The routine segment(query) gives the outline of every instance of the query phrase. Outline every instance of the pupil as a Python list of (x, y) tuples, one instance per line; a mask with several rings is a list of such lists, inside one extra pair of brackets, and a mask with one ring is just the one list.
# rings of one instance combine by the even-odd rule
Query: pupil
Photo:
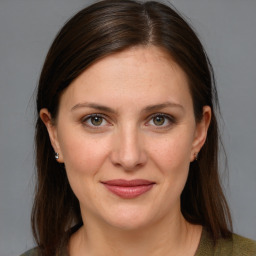
[(158, 126), (163, 125), (165, 120), (165, 118), (161, 116), (158, 116), (154, 117), (154, 124)]
[(102, 122), (102, 117), (96, 117), (98, 116), (92, 118), (92, 124), (96, 126), (99, 126)]

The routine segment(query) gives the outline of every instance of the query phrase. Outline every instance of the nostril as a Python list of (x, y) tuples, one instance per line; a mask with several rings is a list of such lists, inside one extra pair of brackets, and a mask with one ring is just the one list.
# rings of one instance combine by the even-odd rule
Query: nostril
[(133, 125), (120, 126), (121, 127), (116, 134), (115, 138), (113, 137), (112, 145), (111, 160), (114, 165), (118, 167), (122, 167), (124, 170), (129, 171), (137, 170), (143, 166), (147, 161), (146, 153), (143, 146), (142, 139), (138, 132), (137, 126)]
[(144, 166), (147, 161), (147, 158), (145, 153), (143, 152), (137, 152), (137, 154), (123, 154), (120, 152), (116, 152), (111, 155), (111, 161), (114, 166), (124, 169), (126, 171), (132, 171), (137, 170)]

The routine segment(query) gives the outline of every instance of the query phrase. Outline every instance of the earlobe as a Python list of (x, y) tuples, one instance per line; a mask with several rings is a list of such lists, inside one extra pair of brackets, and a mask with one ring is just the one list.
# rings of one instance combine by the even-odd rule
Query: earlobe
[(211, 119), (211, 110), (210, 106), (204, 106), (203, 109), (203, 115), (201, 120), (198, 124), (197, 122), (196, 128), (194, 140), (192, 146), (191, 158), (191, 162), (195, 160), (195, 154), (198, 155), (206, 140), (207, 136), (207, 134)]
[[(56, 161), (60, 162), (61, 164), (63, 161), (62, 156), (58, 140), (57, 131), (56, 127), (53, 122), (53, 120), (49, 111), (45, 108), (44, 108), (40, 110), (40, 117), (42, 121), (45, 125), (47, 129), (51, 144), (55, 152), (55, 156)], [(57, 156), (58, 154), (58, 157), (56, 157)]]

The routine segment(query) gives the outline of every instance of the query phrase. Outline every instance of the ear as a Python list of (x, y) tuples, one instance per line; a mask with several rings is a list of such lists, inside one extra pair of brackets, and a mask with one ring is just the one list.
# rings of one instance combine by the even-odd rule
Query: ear
[(55, 126), (52, 118), (50, 113), (49, 113), (48, 109), (44, 108), (40, 110), (40, 117), (47, 129), (51, 143), (52, 146), (55, 152), (59, 154), (59, 158), (57, 159), (56, 159), (59, 163), (63, 163), (63, 157), (59, 144), (57, 130), (56, 126)]
[(211, 118), (211, 110), (210, 106), (204, 106), (203, 109), (203, 114), (202, 118), (200, 122), (196, 124), (196, 129), (194, 139), (192, 145), (192, 147), (190, 159), (191, 162), (195, 160), (197, 156), (198, 152), (199, 153), (205, 142), (207, 137), (207, 132), (210, 124)]

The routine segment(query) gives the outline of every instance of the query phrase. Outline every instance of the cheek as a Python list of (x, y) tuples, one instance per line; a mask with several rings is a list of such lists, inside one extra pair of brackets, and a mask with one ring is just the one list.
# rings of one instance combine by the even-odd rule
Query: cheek
[(60, 144), (63, 156), (65, 167), (70, 185), (74, 193), (80, 202), (85, 202), (89, 207), (92, 203), (91, 198), (96, 198), (97, 192), (98, 187), (96, 186), (98, 182), (99, 171), (104, 163), (107, 156), (107, 151), (106, 144), (106, 140), (102, 139), (98, 140), (91, 137), (81, 136), (80, 137), (78, 133), (74, 134), (69, 133), (69, 136), (65, 136), (65, 134), (63, 134)]
[(151, 159), (153, 159), (154, 164), (161, 173), (162, 178), (161, 181), (164, 184), (163, 189), (164, 193), (167, 198), (163, 197), (171, 203), (174, 202), (179, 201), (180, 196), (186, 182), (189, 170), (190, 160), (190, 156), (192, 141), (192, 137), (189, 133), (181, 132), (176, 132), (171, 134), (166, 138), (160, 141), (155, 141), (154, 151), (151, 151)]
[(185, 133), (177, 133), (159, 141), (154, 141), (152, 147), (151, 155), (155, 162), (160, 166), (161, 166), (161, 170), (169, 172), (168, 170), (172, 170), (174, 172), (178, 172), (182, 169), (188, 167), (190, 162), (191, 147), (192, 143), (192, 138)]
[(151, 169), (153, 170), (152, 173), (156, 173), (157, 169), (157, 179), (159, 186), (158, 185), (159, 192), (156, 197), (152, 199), (154, 207), (163, 207), (159, 215), (173, 211), (174, 214), (180, 206), (180, 197), (186, 183), (188, 175), (190, 160), (190, 153), (191, 141), (190, 136), (179, 136), (182, 134), (174, 132), (169, 134), (166, 138), (153, 138), (153, 140), (151, 136), (151, 141), (146, 145), (149, 149), (148, 153), (152, 162)]
[(168, 193), (168, 199), (171, 193), (174, 199), (169, 201), (171, 202), (176, 199), (179, 200), (180, 195), (185, 185), (187, 179), (189, 168), (189, 156), (187, 148), (179, 143), (174, 142), (166, 144), (163, 148), (162, 154), (159, 154), (158, 159), (159, 168), (161, 171), (164, 179), (165, 189)]
[(106, 138), (100, 138), (96, 136), (86, 136), (83, 132), (79, 133), (78, 132), (74, 133), (72, 131), (68, 133), (68, 137), (66, 134), (61, 134), (61, 139), (60, 137), (61, 144), (60, 144), (63, 157), (67, 172), (71, 173), (74, 175), (80, 176), (82, 175), (87, 176), (95, 175), (97, 171), (104, 161), (107, 155), (107, 149), (105, 145), (107, 145)]

